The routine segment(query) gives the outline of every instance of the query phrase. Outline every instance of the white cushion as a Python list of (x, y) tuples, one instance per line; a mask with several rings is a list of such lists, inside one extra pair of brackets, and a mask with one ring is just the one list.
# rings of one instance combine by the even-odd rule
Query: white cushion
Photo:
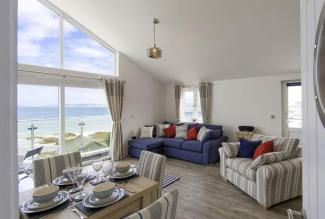
[(175, 138), (183, 138), (187, 139), (187, 136), (188, 126), (189, 125), (186, 124), (182, 125), (176, 126), (176, 134)]
[(211, 131), (213, 130), (207, 129), (207, 128), (203, 126), (199, 131), (197, 136), (197, 140), (202, 141), (207, 134), (209, 134), (210, 130)]
[(153, 134), (153, 129), (154, 127), (152, 126), (150, 127), (141, 127), (140, 138), (152, 138)]
[(160, 137), (164, 136), (164, 131), (163, 131), (164, 129), (169, 127), (171, 125), (169, 124), (156, 124), (156, 137)]

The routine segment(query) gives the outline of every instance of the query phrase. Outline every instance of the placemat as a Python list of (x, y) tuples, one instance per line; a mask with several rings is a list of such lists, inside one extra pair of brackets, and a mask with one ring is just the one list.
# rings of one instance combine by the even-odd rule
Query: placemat
[[(82, 202), (79, 203), (74, 206), (79, 210), (85, 215), (88, 217), (89, 217), (99, 211), (105, 208), (110, 207), (108, 206), (100, 208), (88, 208), (84, 206)], [(129, 196), (125, 191), (124, 197), (122, 199), (115, 203), (113, 205), (128, 197)]]

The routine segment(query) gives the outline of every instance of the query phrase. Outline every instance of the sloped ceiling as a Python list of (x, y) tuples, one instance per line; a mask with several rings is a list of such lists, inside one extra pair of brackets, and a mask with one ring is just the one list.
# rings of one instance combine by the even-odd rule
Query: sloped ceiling
[[(203, 80), (218, 80), (279, 74), (296, 73), (300, 72), (299, 5), (299, 1), (295, 0), (81, 0), (49, 0), (55, 5), (104, 40), (113, 47), (128, 57), (150, 74), (165, 83), (183, 82), (188, 83)], [(157, 27), (157, 44), (163, 51), (163, 57), (157, 61), (146, 57), (146, 49), (152, 45), (152, 24), (151, 19), (156, 16), (161, 22)]]

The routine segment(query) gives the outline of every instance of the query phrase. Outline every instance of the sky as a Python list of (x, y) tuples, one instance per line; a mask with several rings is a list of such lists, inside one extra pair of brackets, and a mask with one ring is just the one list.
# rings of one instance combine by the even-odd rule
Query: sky
[[(36, 0), (18, 0), (18, 62), (22, 64), (28, 64), (41, 66), (61, 68), (60, 57), (60, 39), (59, 16)], [(63, 33), (64, 35), (64, 60), (63, 65), (65, 69), (76, 70), (93, 73), (108, 74), (114, 73), (114, 54), (109, 50), (101, 45), (64, 19)], [(57, 105), (57, 98), (53, 98), (58, 95), (56, 87), (26, 86), (18, 86), (18, 106), (25, 106), (52, 105)], [(100, 89), (93, 91), (82, 89), (78, 90), (70, 89), (67, 95), (73, 104), (86, 104), (84, 103), (95, 104), (102, 101), (103, 93)]]

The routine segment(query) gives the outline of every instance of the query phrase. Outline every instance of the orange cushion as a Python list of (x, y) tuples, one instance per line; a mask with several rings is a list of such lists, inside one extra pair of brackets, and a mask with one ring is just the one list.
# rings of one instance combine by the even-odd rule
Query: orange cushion
[(187, 133), (187, 138), (190, 140), (196, 140), (197, 139), (197, 135), (198, 133), (197, 128), (193, 127), (194, 128), (190, 128)]
[(177, 125), (173, 124), (171, 125), (169, 126), (171, 127), (163, 129), (164, 132), (164, 136), (167, 138), (174, 138), (176, 134), (176, 126)]
[(266, 153), (273, 152), (274, 149), (273, 148), (274, 141), (272, 140), (265, 142), (258, 146), (255, 151), (254, 154), (253, 158), (254, 160), (259, 156)]

